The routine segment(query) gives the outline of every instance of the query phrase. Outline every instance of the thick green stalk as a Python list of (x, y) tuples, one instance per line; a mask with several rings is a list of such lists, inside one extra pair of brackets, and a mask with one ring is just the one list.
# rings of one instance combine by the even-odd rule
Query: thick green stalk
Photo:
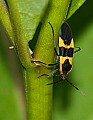
[(8, 11), (4, 0), (0, 0), (0, 23), (2, 23), (2, 24), (10, 38), (14, 45), (14, 38), (12, 26), (10, 20)]
[(48, 81), (46, 77), (43, 77), (43, 81), (42, 79), (37, 79), (37, 75), (35, 74), (38, 74), (33, 72), (35, 72), (33, 68), (31, 71), (26, 71), (26, 96), (27, 100), (26, 98), (27, 102), (26, 100), (27, 104), (27, 120), (51, 120), (52, 110), (52, 86), (48, 86), (45, 84), (49, 83), (49, 79)]
[[(25, 79), (26, 85), (26, 89), (27, 107), (27, 120), (52, 120), (52, 85), (48, 86), (47, 87), (47, 83), (49, 83), (53, 82), (51, 77), (50, 80), (48, 77), (44, 76), (40, 78), (36, 78), (40, 75), (44, 73), (50, 73), (51, 71), (51, 70), (44, 66), (38, 66), (40, 67), (34, 66), (36, 67), (31, 68), (31, 70), (26, 70)], [(53, 1), (49, 3), (49, 8), (46, 10), (48, 11), (47, 14), (42, 23), (42, 27), (40, 33), (36, 46), (35, 51), (34, 49), (34, 54), (35, 58), (46, 63), (53, 63), (54, 55), (54, 46), (53, 41), (51, 28), (48, 23), (49, 21), (53, 25), (55, 32), (55, 38), (57, 38), (58, 37), (59, 29), (66, 16), (66, 15), (68, 8), (70, 0), (64, 0), (66, 1), (58, 0), (60, 1), (53, 0)]]

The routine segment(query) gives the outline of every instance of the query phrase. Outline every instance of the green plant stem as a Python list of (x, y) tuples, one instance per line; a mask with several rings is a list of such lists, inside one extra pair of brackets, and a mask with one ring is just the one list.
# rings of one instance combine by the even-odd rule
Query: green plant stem
[(14, 36), (12, 26), (10, 20), (8, 11), (4, 0), (0, 0), (0, 21), (5, 29), (10, 38), (14, 45)]
[(52, 111), (52, 86), (48, 86), (45, 84), (49, 83), (49, 79), (48, 81), (46, 77), (45, 76), (43, 80), (41, 79), (37, 79), (37, 77), (33, 70), (31, 71), (26, 71), (26, 96), (27, 100), (26, 98), (27, 102), (26, 100), (27, 104), (27, 120), (51, 120), (52, 118), (51, 119), (52, 115), (51, 117)]
[[(52, 85), (48, 86), (46, 85), (49, 83), (53, 82), (51, 77), (50, 80), (48, 77), (44, 76), (40, 78), (36, 78), (40, 75), (44, 73), (50, 73), (51, 71), (51, 70), (44, 66), (36, 67), (36, 66), (32, 68), (30, 69), (32, 70), (26, 70), (25, 79), (26, 87), (26, 91), (27, 109), (27, 120), (52, 120)], [(59, 29), (62, 23), (65, 19), (69, 4), (70, 0), (64, 0), (66, 1), (58, 0), (60, 1), (53, 0), (49, 6), (51, 7), (49, 9), (48, 7), (48, 12), (42, 23), (42, 27), (40, 33), (36, 46), (35, 50), (34, 51), (34, 55), (36, 59), (42, 61), (46, 63), (53, 63), (54, 55), (54, 46), (53, 41), (54, 43), (52, 36), (51, 28), (48, 23), (50, 21), (54, 28), (55, 32), (55, 39), (58, 37)]]

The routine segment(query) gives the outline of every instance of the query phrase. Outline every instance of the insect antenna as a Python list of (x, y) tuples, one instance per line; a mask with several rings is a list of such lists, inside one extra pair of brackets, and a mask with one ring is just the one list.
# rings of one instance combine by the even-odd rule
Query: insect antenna
[(63, 80), (60, 80), (52, 83), (46, 84), (48, 85), (55, 84), (61, 82)]
[(54, 31), (53, 27), (50, 22), (48, 22), (51, 27), (53, 36), (53, 41), (54, 39)]

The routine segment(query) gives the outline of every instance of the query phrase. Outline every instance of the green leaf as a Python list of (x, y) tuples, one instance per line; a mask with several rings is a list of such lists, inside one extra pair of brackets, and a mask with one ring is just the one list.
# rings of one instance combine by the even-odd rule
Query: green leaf
[(25, 42), (30, 40), (32, 39), (36, 29), (41, 19), (43, 14), (44, 14), (45, 9), (48, 3), (48, 0), (38, 0), (40, 1), (36, 0), (35, 1), (33, 0), (21, 0), (23, 1), (15, 0), (8, 0), (7, 2), (9, 6), (9, 10), (11, 14), (11, 18), (13, 22), (14, 27), (16, 31), (16, 33), (18, 40), (20, 37), (21, 41)]
[(72, 0), (70, 6), (67, 17), (68, 20), (79, 8), (80, 7), (81, 7), (86, 0)]

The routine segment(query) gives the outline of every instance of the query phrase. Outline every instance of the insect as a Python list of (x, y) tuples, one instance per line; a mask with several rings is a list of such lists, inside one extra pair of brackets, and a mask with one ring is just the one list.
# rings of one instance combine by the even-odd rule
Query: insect
[(52, 73), (47, 74), (43, 74), (38, 77), (38, 78), (45, 75), (47, 76), (51, 76), (52, 75), (56, 76), (57, 71), (58, 71), (60, 72), (61, 80), (57, 81), (58, 82), (49, 83), (48, 85), (60, 82), (60, 81), (64, 80), (68, 82), (70, 84), (75, 88), (78, 90), (80, 89), (78, 88), (71, 83), (71, 82), (66, 79), (66, 77), (68, 74), (72, 69), (72, 62), (73, 54), (81, 50), (81, 48), (79, 47), (75, 47), (78, 49), (74, 51), (74, 43), (72, 35), (72, 32), (70, 26), (69, 27), (68, 23), (64, 22), (61, 27), (60, 31), (59, 40), (59, 53), (57, 52), (57, 48), (55, 44), (54, 35), (54, 31), (53, 27), (49, 21), (49, 23), (51, 27), (53, 36), (54, 44), (54, 50), (55, 52), (58, 57), (58, 59), (56, 63), (51, 64), (47, 64), (43, 62), (36, 60), (31, 61), (34, 62), (38, 62), (48, 66), (52, 66), (56, 65), (58, 68), (51, 72)]

